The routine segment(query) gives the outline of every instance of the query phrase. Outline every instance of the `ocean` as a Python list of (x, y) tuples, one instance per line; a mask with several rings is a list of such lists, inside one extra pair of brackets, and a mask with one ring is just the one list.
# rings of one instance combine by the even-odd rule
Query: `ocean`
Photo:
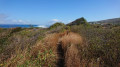
[[(0, 24), (0, 28), (13, 28), (20, 27), (25, 28), (29, 28), (31, 25), (26, 25), (14, 24)], [(39, 27), (39, 25), (32, 25), (34, 27)]]

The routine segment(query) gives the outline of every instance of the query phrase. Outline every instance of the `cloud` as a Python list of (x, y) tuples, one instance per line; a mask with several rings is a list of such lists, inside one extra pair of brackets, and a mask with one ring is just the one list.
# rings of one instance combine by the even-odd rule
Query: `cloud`
[(73, 22), (73, 20), (69, 20), (63, 23), (67, 24)]
[(55, 22), (59, 22), (61, 21), (57, 19), (53, 19), (50, 21)]
[(12, 20), (11, 22), (15, 24), (15, 23), (18, 24), (29, 24), (30, 21), (26, 20), (22, 20), (21, 19), (17, 20)]
[(0, 14), (0, 23), (4, 23), (8, 20), (6, 20), (8, 16), (4, 14)]
[(53, 19), (49, 21), (48, 24), (49, 25), (51, 25), (57, 22), (63, 22), (61, 20), (57, 19)]
[(43, 25), (40, 25), (38, 26), (37, 27), (47, 28), (47, 27)]
[(6, 19), (8, 16), (4, 14), (0, 14), (0, 21), (2, 19)]
[(73, 20), (62, 21), (62, 20), (57, 19), (53, 19), (49, 21), (47, 25), (49, 26), (57, 22), (61, 22), (65, 24), (67, 24), (73, 21)]
[(10, 17), (5, 14), (0, 14), (0, 24), (29, 24), (30, 20), (28, 21), (29, 20), (25, 20), (19, 19), (20, 20), (12, 19), (8, 19), (8, 17)]

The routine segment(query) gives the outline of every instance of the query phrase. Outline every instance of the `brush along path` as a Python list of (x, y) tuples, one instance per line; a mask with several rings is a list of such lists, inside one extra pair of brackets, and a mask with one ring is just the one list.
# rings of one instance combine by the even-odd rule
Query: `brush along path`
[(57, 67), (80, 67), (80, 56), (78, 48), (78, 46), (81, 46), (82, 40), (81, 36), (78, 34), (71, 32), (66, 32), (62, 33), (57, 33), (51, 34), (49, 35), (45, 38), (47, 42), (45, 43), (48, 44), (53, 48), (54, 48), (54, 49), (57, 53), (57, 58), (58, 56), (57, 63)]

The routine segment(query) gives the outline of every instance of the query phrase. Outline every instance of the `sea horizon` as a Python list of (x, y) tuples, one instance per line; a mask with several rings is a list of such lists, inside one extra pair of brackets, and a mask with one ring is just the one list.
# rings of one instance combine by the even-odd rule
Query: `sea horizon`
[(46, 28), (46, 26), (45, 25), (33, 24), (0, 24), (0, 28), (14, 28), (18, 27), (25, 28), (35, 27), (39, 27)]

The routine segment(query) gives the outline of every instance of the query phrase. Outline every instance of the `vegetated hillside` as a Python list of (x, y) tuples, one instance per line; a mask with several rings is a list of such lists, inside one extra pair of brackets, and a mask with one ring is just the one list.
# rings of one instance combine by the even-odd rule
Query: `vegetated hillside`
[(99, 24), (110, 24), (108, 23), (116, 25), (119, 24), (120, 26), (120, 18), (112, 18), (114, 19), (110, 19), (98, 21), (90, 22), (91, 23), (96, 24), (94, 23)]
[(71, 26), (74, 25), (87, 24), (88, 24), (86, 19), (82, 17), (78, 19), (77, 19), (74, 21), (67, 24), (67, 25)]
[(0, 67), (120, 67), (120, 26), (111, 26), (111, 28), (104, 28), (97, 24), (93, 24), (93, 25), (86, 22), (87, 21), (83, 18), (79, 18), (81, 19), (76, 20), (71, 24), (72, 23), (66, 25), (62, 23), (56, 23), (51, 26), (48, 28), (10, 28), (8, 29), (0, 28)]

